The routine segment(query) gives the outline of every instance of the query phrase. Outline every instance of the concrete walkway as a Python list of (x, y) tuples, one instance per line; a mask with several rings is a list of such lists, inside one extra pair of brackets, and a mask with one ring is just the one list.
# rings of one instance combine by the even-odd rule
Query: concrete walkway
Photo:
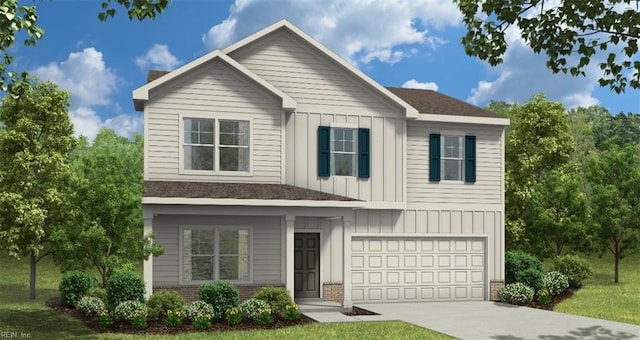
[(436, 302), (414, 303), (357, 304), (361, 308), (380, 314), (375, 316), (360, 316), (354, 317), (360, 320), (370, 321), (387, 320), (400, 320), (462, 339), (535, 340), (591, 340), (640, 339), (640, 326), (572, 315), (487, 301), (478, 301), (474, 302)]

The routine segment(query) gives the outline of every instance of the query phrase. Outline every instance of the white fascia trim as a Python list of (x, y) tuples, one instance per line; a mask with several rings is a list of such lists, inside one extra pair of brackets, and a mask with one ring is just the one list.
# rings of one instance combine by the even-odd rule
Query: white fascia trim
[(281, 98), (282, 102), (282, 108), (286, 111), (290, 112), (295, 111), (297, 104), (295, 100), (260, 77), (221, 51), (215, 50), (161, 77), (138, 88), (133, 91), (134, 107), (139, 111), (143, 110), (143, 103), (149, 100), (149, 94), (150, 90), (187, 72), (205, 63), (217, 58), (223, 61), (277, 96)]
[(333, 201), (301, 200), (273, 200), (251, 199), (224, 199), (202, 198), (161, 197), (143, 197), (142, 202), (144, 204), (175, 205), (212, 205), (235, 206), (263, 206), (286, 207), (327, 207), (350, 208), (362, 208), (368, 202), (358, 201)]
[[(369, 238), (437, 238), (446, 239), (450, 238), (459, 239), (480, 239), (489, 240), (489, 234), (451, 234), (429, 233), (353, 233), (351, 238), (360, 238), (364, 237)], [(488, 249), (488, 244), (487, 247), (486, 252)]]
[(416, 120), (418, 121), (441, 122), (471, 124), (491, 125), (506, 126), (510, 125), (510, 120), (506, 118), (479, 117), (469, 116), (446, 115), (440, 114), (427, 114), (421, 113)]
[(340, 65), (360, 78), (373, 88), (389, 98), (405, 110), (405, 114), (406, 118), (417, 118), (419, 115), (418, 110), (413, 107), (382, 86), (332, 51), (321, 44), (294, 25), (285, 19), (283, 19), (273, 24), (268, 27), (253, 34), (237, 42), (222, 50), (226, 55), (265, 36), (279, 29), (284, 27), (296, 34), (308, 43), (328, 56)]
[(370, 201), (368, 202), (364, 202), (365, 204), (364, 203), (363, 209), (375, 210), (405, 210), (407, 206), (405, 202), (374, 202)]

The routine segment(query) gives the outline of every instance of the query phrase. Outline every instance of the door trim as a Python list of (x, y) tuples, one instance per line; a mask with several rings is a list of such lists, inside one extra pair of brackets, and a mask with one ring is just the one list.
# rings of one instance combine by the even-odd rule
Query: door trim
[[(324, 298), (324, 291), (323, 287), (324, 277), (324, 272), (325, 254), (329, 254), (327, 249), (325, 252), (325, 232), (320, 229), (294, 229), (294, 240), (295, 238), (295, 234), (312, 233), (318, 234), (320, 243), (318, 248), (320, 253), (319, 256), (319, 298), (322, 299)], [(295, 300), (295, 296), (291, 296), (294, 298)]]

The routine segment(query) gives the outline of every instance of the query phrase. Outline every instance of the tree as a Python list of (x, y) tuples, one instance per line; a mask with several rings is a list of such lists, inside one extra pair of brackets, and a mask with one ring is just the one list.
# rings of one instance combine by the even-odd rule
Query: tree
[[(597, 62), (604, 75), (598, 80), (601, 86), (608, 86), (619, 94), (628, 86), (635, 89), (640, 89), (640, 62), (635, 55), (638, 51), (638, 40), (640, 36), (640, 12), (638, 8), (639, 0), (592, 0), (552, 2), (541, 0), (498, 0), (494, 1), (462, 0), (454, 0), (463, 14), (463, 21), (468, 31), (461, 41), (467, 54), (487, 61), (494, 66), (501, 63), (508, 46), (505, 35), (510, 26), (516, 26), (520, 35), (535, 53), (544, 52), (547, 56), (547, 67), (554, 73), (562, 72), (576, 76), (585, 74), (584, 69), (591, 63), (594, 56), (599, 53), (607, 53), (607, 59)], [(572, 60), (571, 55), (579, 57)]]
[(93, 267), (99, 272), (103, 286), (113, 269), (145, 259), (151, 255), (160, 255), (163, 247), (153, 244), (153, 235), (143, 235), (142, 215), (143, 173), (143, 137), (136, 134), (132, 140), (117, 135), (113, 130), (102, 128), (90, 146), (86, 138), (81, 139), (71, 157), (71, 161), (79, 178), (74, 189), (77, 193), (75, 204), (81, 212), (66, 228), (57, 230), (52, 237), (56, 251), (55, 258), (62, 270)]
[[(24, 32), (25, 38), (23, 42), (25, 46), (34, 46), (43, 36), (45, 32), (44, 29), (38, 26), (38, 16), (36, 6), (20, 5), (18, 0), (0, 0), (0, 50), (4, 52), (2, 58), (0, 58), (0, 87), (5, 92), (13, 81), (22, 77), (7, 69), (14, 59), (7, 51), (13, 46), (16, 39)], [(169, 4), (169, 0), (103, 0), (100, 2), (101, 10), (98, 14), (99, 20), (104, 21), (116, 15), (118, 9), (124, 9), (127, 13), (130, 20), (137, 19), (141, 21), (148, 18), (153, 19), (164, 11)]]
[(532, 223), (527, 218), (532, 216), (527, 213), (534, 203), (533, 197), (537, 182), (552, 170), (561, 168), (568, 163), (574, 150), (574, 143), (569, 131), (565, 110), (562, 104), (548, 101), (543, 95), (539, 94), (523, 105), (513, 105), (511, 109), (507, 114), (511, 121), (511, 125), (508, 130), (506, 145), (505, 179), (506, 191), (505, 195), (507, 239), (510, 247), (525, 246), (532, 241), (527, 238), (526, 228), (530, 228)]
[(632, 145), (619, 146), (612, 142), (607, 142), (602, 151), (592, 156), (586, 163), (586, 170), (587, 178), (591, 184), (592, 218), (596, 227), (598, 239), (602, 247), (602, 252), (610, 251), (614, 258), (614, 282), (619, 283), (619, 262), (628, 254), (638, 250), (640, 246), (640, 147)]
[(69, 96), (67, 92), (59, 90), (55, 84), (48, 82), (35, 84), (30, 82), (25, 82), (13, 87), (0, 108), (0, 121), (5, 125), (5, 130), (0, 136), (0, 217), (0, 249), (17, 258), (24, 256), (30, 256), (30, 299), (36, 299), (36, 263), (50, 252), (42, 252), (46, 247), (51, 233), (65, 221), (73, 211), (68, 202), (70, 184), (73, 179), (73, 172), (66, 159), (76, 142), (73, 136), (73, 127), (68, 114)]

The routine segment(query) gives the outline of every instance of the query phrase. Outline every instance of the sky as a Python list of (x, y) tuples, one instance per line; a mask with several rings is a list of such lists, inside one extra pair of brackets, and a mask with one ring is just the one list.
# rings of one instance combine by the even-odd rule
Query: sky
[(628, 89), (622, 96), (598, 85), (599, 71), (597, 66), (589, 67), (586, 77), (576, 78), (561, 74), (555, 75), (546, 68), (544, 55), (535, 55), (513, 30), (508, 36), (510, 46), (501, 65), (494, 67), (483, 61), (466, 55), (460, 41), (465, 32), (459, 12), (452, 1), (443, 0), (173, 0), (167, 10), (154, 20), (130, 21), (123, 9), (116, 17), (105, 22), (99, 22), (100, 1), (87, 0), (55, 0), (35, 3), (39, 14), (39, 25), (45, 29), (45, 34), (36, 47), (16, 46), (13, 50), (15, 70), (27, 70), (41, 79), (54, 81), (72, 94), (70, 112), (76, 135), (95, 136), (101, 127), (109, 127), (125, 137), (144, 132), (142, 114), (133, 110), (132, 91), (145, 83), (147, 70), (173, 70), (215, 49), (221, 49), (281, 19), (286, 19), (351, 63), (383, 86), (406, 87), (431, 89), (482, 107), (494, 100), (523, 103), (537, 93), (544, 93), (548, 99), (562, 102), (568, 109), (579, 106), (602, 105), (614, 114), (621, 112), (640, 113), (640, 91)]

